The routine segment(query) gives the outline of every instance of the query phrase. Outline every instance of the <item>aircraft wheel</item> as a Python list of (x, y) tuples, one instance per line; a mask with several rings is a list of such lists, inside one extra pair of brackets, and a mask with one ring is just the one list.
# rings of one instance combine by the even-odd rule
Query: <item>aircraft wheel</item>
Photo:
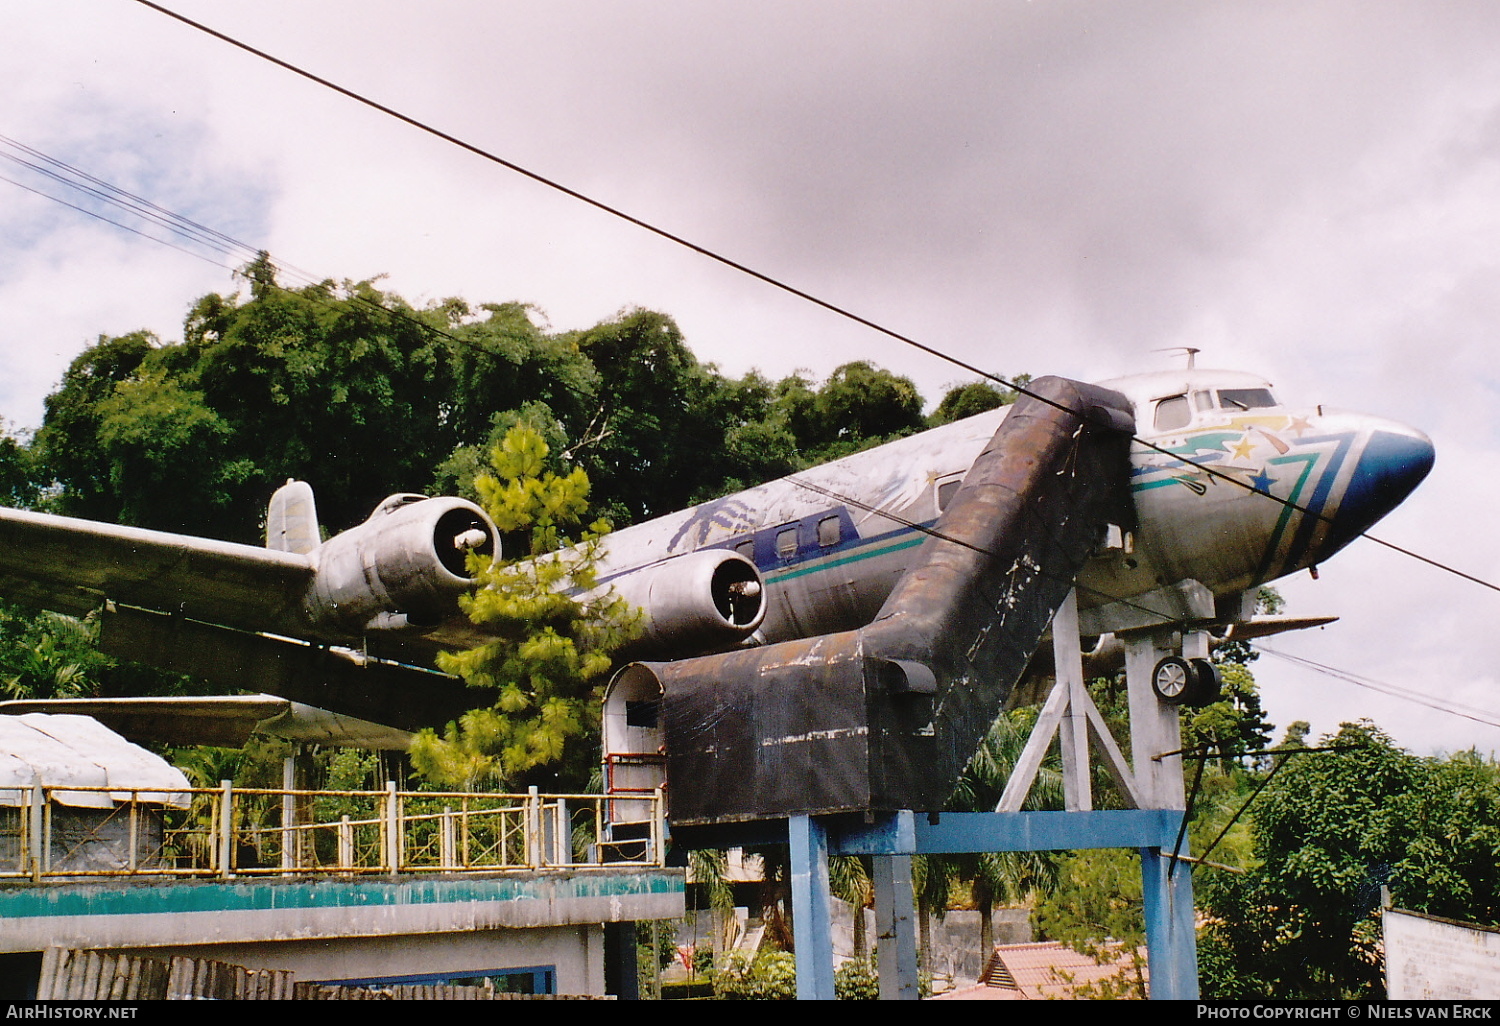
[(1192, 665), (1185, 659), (1175, 656), (1168, 656), (1159, 661), (1153, 671), (1152, 678), (1152, 687), (1159, 700), (1168, 705), (1180, 705), (1190, 700), (1196, 685), (1197, 675)]
[(1191, 697), (1187, 700), (1187, 704), (1197, 707), (1205, 706), (1218, 701), (1222, 694), (1222, 681), (1217, 667), (1207, 659), (1194, 658), (1189, 661), (1194, 673), (1194, 678)]

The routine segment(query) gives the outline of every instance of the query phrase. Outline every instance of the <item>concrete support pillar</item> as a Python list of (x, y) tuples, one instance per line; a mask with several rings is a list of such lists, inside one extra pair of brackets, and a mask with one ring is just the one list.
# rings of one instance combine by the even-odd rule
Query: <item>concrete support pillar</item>
[(919, 988), (911, 856), (872, 856), (879, 980), (880, 1000), (919, 1000)]
[(1195, 922), (1191, 876), (1188, 865), (1180, 863), (1172, 871), (1173, 859), (1158, 848), (1140, 849), (1147, 942), (1147, 954), (1150, 970), (1149, 997), (1154, 1000), (1196, 1000), (1200, 997), (1196, 950)]
[(1178, 708), (1160, 702), (1151, 687), (1152, 674), (1158, 659), (1173, 653), (1171, 634), (1146, 635), (1136, 634), (1124, 639), (1133, 760), (1138, 794), (1143, 808), (1183, 809), (1186, 805), (1181, 756), (1158, 758), (1162, 753), (1177, 751), (1181, 746)]
[(788, 823), (794, 937), (797, 975), (797, 996), (799, 1000), (833, 1000), (834, 992), (827, 835), (824, 826), (812, 817), (803, 815), (790, 817)]
[(1076, 592), (1071, 589), (1054, 616), (1052, 627), (1055, 670), (1058, 688), (1066, 688), (1068, 708), (1059, 725), (1060, 743), (1063, 767), (1065, 810), (1070, 811), (1084, 811), (1092, 809), (1091, 785), (1087, 717), (1088, 700), (1082, 675), (1078, 610)]
[[(1158, 700), (1150, 684), (1157, 660), (1174, 652), (1172, 634), (1139, 635), (1125, 639), (1127, 680), (1135, 777), (1143, 808), (1182, 810), (1186, 804), (1181, 755), (1160, 756), (1181, 749), (1179, 710)], [(1171, 871), (1170, 839), (1165, 840), (1169, 855), (1163, 856), (1160, 847), (1140, 849), (1151, 999), (1191, 1000), (1199, 997), (1191, 874), (1186, 863)]]

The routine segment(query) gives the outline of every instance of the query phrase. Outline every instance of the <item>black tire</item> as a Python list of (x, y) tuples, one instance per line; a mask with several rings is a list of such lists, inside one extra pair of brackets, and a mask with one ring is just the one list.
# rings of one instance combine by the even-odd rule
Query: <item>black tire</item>
[(1222, 694), (1222, 681), (1217, 667), (1207, 659), (1194, 658), (1189, 661), (1194, 673), (1192, 694), (1186, 703), (1197, 708), (1218, 702)]
[(1160, 701), (1169, 705), (1180, 705), (1189, 701), (1197, 687), (1198, 674), (1188, 660), (1175, 656), (1167, 656), (1158, 662), (1152, 673), (1152, 684), (1153, 690)]

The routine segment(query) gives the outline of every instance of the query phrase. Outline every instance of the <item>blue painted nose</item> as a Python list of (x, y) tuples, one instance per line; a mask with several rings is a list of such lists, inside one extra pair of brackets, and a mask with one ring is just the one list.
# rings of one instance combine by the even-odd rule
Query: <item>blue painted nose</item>
[(1323, 547), (1325, 558), (1357, 537), (1402, 502), (1428, 474), (1434, 462), (1434, 448), (1430, 439), (1420, 432), (1403, 428), (1399, 430), (1376, 429), (1370, 436), (1360, 455)]

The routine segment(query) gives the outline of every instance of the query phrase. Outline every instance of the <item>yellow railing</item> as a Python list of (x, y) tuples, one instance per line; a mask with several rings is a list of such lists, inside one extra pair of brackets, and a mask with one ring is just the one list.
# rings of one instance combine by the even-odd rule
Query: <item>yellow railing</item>
[(590, 794), (436, 792), (370, 791), (324, 791), (236, 788), (227, 781), (218, 788), (170, 792), (71, 787), (0, 789), (0, 880), (126, 875), (214, 878), (315, 874), (478, 873), (663, 865), (664, 831), (662, 794), (629, 797), (631, 803), (649, 802), (650, 820), (611, 826), (611, 806), (626, 799)]

